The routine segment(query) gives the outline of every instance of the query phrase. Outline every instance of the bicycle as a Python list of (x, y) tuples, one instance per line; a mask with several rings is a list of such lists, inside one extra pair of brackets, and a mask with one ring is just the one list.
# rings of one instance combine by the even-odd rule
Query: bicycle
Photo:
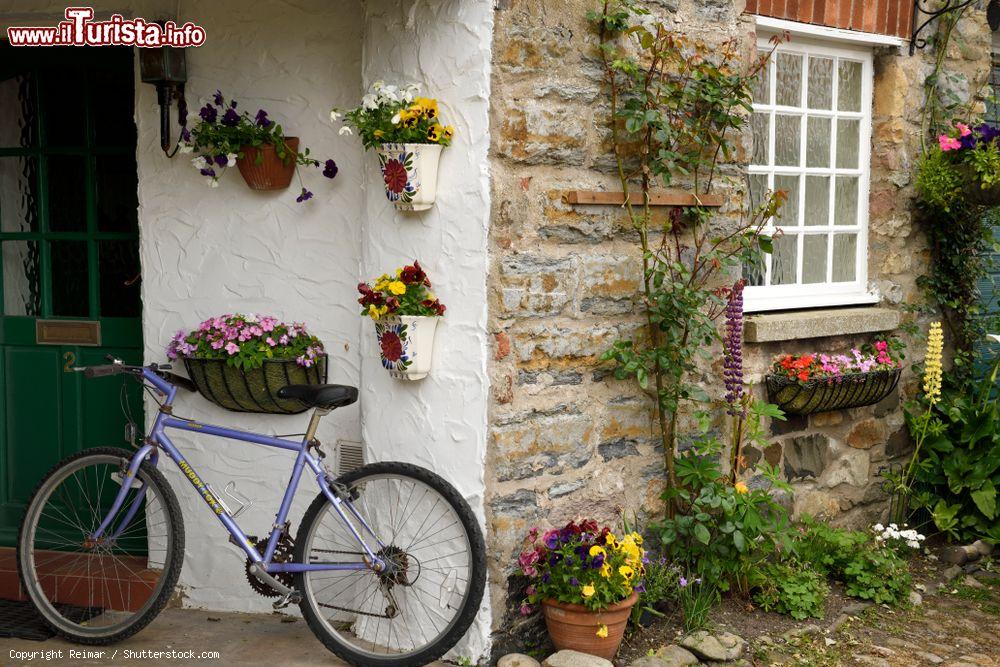
[[(157, 465), (164, 452), (177, 466), (229, 534), (229, 541), (245, 553), (248, 580), (254, 590), (275, 599), (276, 610), (297, 603), (310, 629), (328, 649), (351, 664), (387, 667), (426, 665), (454, 646), (471, 625), (482, 601), (486, 575), (484, 540), (474, 513), (456, 489), (435, 473), (414, 465), (395, 462), (371, 463), (334, 479), (321, 460), (325, 456), (315, 435), (322, 416), (357, 401), (357, 388), (341, 385), (290, 385), (278, 390), (281, 398), (294, 399), (313, 409), (306, 434), (298, 441), (198, 422), (174, 415), (173, 402), (179, 388), (197, 391), (191, 380), (171, 373), (169, 365), (129, 366), (114, 358), (110, 364), (81, 369), (88, 378), (122, 374), (139, 380), (161, 405), (150, 430), (136, 452), (110, 447), (86, 449), (61, 461), (46, 474), (32, 495), (18, 534), (17, 563), (22, 588), (46, 623), (57, 633), (77, 643), (98, 645), (118, 642), (140, 631), (166, 606), (179, 577), (184, 549), (183, 519), (175, 494)], [(225, 488), (230, 500), (241, 504), (235, 512), (191, 466), (165, 432), (178, 429), (295, 452), (293, 468), (270, 533), (262, 539), (247, 535), (235, 520), (251, 502)], [(320, 490), (306, 512), (293, 541), (288, 514), (300, 480), (307, 468), (313, 473)]]

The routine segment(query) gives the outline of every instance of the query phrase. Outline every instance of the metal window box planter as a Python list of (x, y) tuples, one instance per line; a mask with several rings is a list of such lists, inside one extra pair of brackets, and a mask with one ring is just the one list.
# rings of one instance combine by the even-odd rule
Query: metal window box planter
[(229, 366), (224, 359), (183, 359), (189, 376), (197, 386), (200, 393), (209, 401), (230, 411), (275, 414), (299, 414), (309, 409), (298, 401), (278, 398), (277, 393), (282, 387), (292, 384), (326, 384), (328, 356), (322, 355), (317, 357), (315, 364), (309, 368), (299, 365), (294, 359), (266, 360), (260, 368), (245, 370)]
[(845, 375), (841, 379), (828, 378), (811, 380), (804, 382), (777, 374), (766, 375), (766, 384), (770, 401), (779, 406), (786, 414), (805, 415), (827, 411), (860, 407), (877, 403), (887, 397), (897, 386), (901, 373), (901, 369), (895, 369)]

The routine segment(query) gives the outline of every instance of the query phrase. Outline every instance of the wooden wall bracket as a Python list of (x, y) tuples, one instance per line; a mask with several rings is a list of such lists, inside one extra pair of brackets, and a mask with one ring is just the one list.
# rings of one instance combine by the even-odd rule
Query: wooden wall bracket
[[(656, 191), (650, 193), (650, 206), (694, 206), (699, 204), (705, 207), (719, 207), (723, 205), (725, 199), (720, 195), (713, 194), (696, 196), (690, 192), (678, 191)], [(570, 204), (609, 205), (623, 206), (625, 202), (625, 193), (619, 192), (588, 190), (566, 190), (563, 195), (563, 200)], [(642, 205), (642, 194), (638, 192), (631, 192), (629, 196), (630, 202), (634, 205)]]

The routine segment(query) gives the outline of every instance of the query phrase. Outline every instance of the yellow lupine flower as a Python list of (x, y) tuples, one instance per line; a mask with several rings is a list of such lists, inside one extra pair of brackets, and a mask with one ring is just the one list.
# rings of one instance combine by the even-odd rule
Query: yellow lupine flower
[(401, 281), (397, 280), (389, 283), (387, 287), (390, 292), (395, 295), (401, 295), (405, 294), (406, 290), (406, 285)]
[(588, 598), (594, 595), (595, 591), (595, 587), (591, 584), (587, 584), (582, 587), (581, 592), (584, 597)]
[(596, 636), (602, 638), (606, 638), (608, 635), (608, 629), (606, 624), (601, 624), (596, 632)]
[(941, 394), (942, 374), (942, 366), (943, 334), (940, 322), (935, 322), (930, 325), (925, 360), (925, 369), (923, 387), (926, 398), (933, 406), (939, 399)]

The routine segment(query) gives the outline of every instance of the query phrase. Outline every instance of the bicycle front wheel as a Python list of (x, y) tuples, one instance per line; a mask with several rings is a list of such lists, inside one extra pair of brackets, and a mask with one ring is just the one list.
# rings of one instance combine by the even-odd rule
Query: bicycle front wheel
[(58, 634), (82, 644), (108, 644), (127, 638), (146, 626), (165, 606), (180, 574), (184, 548), (183, 525), (178, 501), (163, 475), (146, 461), (142, 463), (121, 505), (101, 537), (94, 534), (112, 508), (134, 453), (118, 448), (91, 448), (59, 462), (42, 480), (30, 500), (18, 537), (17, 562), (22, 589), (47, 624)]
[[(314, 570), (296, 575), (296, 588), (304, 594), (300, 607), (312, 631), (331, 651), (351, 663), (373, 667), (397, 667), (422, 666), (438, 659), (458, 642), (474, 620), (482, 599), (486, 580), (485, 546), (482, 533), (471, 509), (456, 489), (436, 474), (414, 465), (388, 462), (366, 465), (338, 479), (350, 492), (350, 502), (365, 524), (345, 508), (348, 518), (386, 568), (379, 572), (369, 569)], [(303, 563), (359, 563), (365, 556), (355, 536), (326, 497), (320, 493), (305, 514), (295, 545), (295, 561)]]

